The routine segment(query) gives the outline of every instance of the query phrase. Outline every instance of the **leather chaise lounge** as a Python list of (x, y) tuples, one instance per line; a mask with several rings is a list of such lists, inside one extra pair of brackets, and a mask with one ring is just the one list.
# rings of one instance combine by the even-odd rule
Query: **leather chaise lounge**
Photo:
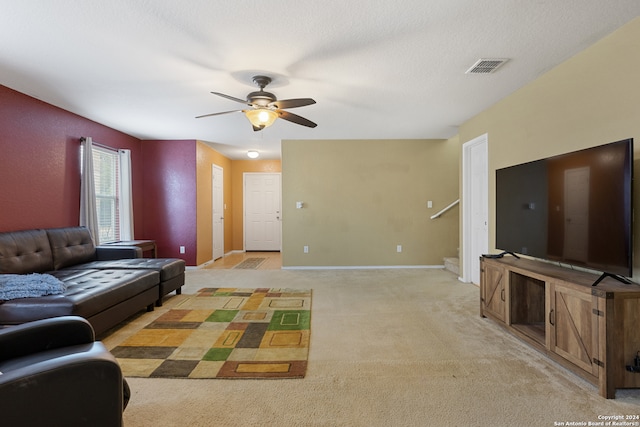
[(0, 274), (25, 275), (32, 273), (40, 273), (53, 276), (65, 284), (62, 294), (13, 299), (0, 301), (0, 325), (14, 325), (51, 317), (74, 315), (83, 317), (88, 320), (98, 335), (146, 307), (151, 311), (155, 305), (161, 305), (163, 297), (175, 290), (177, 294), (184, 283), (185, 261), (180, 259), (143, 259), (141, 248), (122, 246), (94, 246), (89, 231), (83, 227), (27, 230), (0, 233)]
[(93, 263), (84, 264), (84, 268), (89, 268), (114, 269), (132, 269), (136, 270), (143, 269), (153, 270), (159, 272), (159, 297), (155, 304), (162, 307), (162, 298), (174, 290), (179, 295), (184, 282), (184, 276), (185, 264), (183, 260), (169, 259), (141, 258), (133, 258), (131, 259), (120, 259), (108, 261), (97, 261)]

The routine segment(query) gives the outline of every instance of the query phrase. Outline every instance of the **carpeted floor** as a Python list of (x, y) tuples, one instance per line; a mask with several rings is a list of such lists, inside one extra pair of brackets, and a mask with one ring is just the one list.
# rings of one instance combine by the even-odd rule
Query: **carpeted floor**
[[(594, 387), (506, 333), (493, 322), (479, 317), (479, 289), (474, 285), (459, 282), (456, 276), (446, 271), (425, 269), (350, 270), (188, 270), (185, 293), (195, 293), (199, 288), (220, 286), (283, 287), (313, 290), (312, 329), (308, 367), (305, 379), (231, 381), (151, 378), (129, 378), (132, 396), (124, 415), (126, 427), (155, 426), (368, 426), (555, 426), (560, 424), (598, 422), (600, 416), (640, 414), (640, 390), (618, 390), (616, 400), (603, 399)], [(143, 313), (129, 323), (141, 328), (152, 313)], [(118, 330), (109, 339), (120, 339)]]
[(180, 295), (168, 300), (166, 308), (158, 309), (159, 317), (151, 319), (148, 324), (110, 350), (117, 357), (125, 377), (208, 378), (303, 378), (306, 371), (310, 332), (311, 291), (276, 288), (204, 288), (194, 295)]

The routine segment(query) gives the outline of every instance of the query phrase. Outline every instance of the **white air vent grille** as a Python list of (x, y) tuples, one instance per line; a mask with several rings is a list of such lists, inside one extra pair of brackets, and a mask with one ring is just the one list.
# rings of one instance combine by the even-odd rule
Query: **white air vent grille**
[(494, 58), (488, 59), (480, 59), (470, 68), (464, 74), (489, 74), (494, 72), (501, 66), (508, 61), (508, 59), (502, 58)]

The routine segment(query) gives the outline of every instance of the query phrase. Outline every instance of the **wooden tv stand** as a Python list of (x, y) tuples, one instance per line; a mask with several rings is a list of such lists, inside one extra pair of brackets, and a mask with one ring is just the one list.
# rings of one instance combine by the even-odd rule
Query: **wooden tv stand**
[(607, 278), (594, 287), (597, 275), (561, 267), (544, 262), (506, 257), (497, 259), (481, 258), (480, 309), (481, 316), (493, 319), (506, 329), (555, 361), (598, 387), (600, 395), (606, 398), (615, 398), (616, 388), (640, 388), (640, 373), (627, 371), (626, 366), (634, 364), (634, 358), (640, 350), (640, 286), (636, 284), (625, 285), (611, 278)]

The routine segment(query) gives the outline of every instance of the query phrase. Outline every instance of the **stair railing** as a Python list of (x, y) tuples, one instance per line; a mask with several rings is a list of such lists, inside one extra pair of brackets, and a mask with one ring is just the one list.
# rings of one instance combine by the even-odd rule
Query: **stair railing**
[(459, 203), (460, 199), (458, 199), (456, 200), (441, 210), (437, 213), (431, 216), (430, 219), (435, 219), (439, 217), (444, 213)]

